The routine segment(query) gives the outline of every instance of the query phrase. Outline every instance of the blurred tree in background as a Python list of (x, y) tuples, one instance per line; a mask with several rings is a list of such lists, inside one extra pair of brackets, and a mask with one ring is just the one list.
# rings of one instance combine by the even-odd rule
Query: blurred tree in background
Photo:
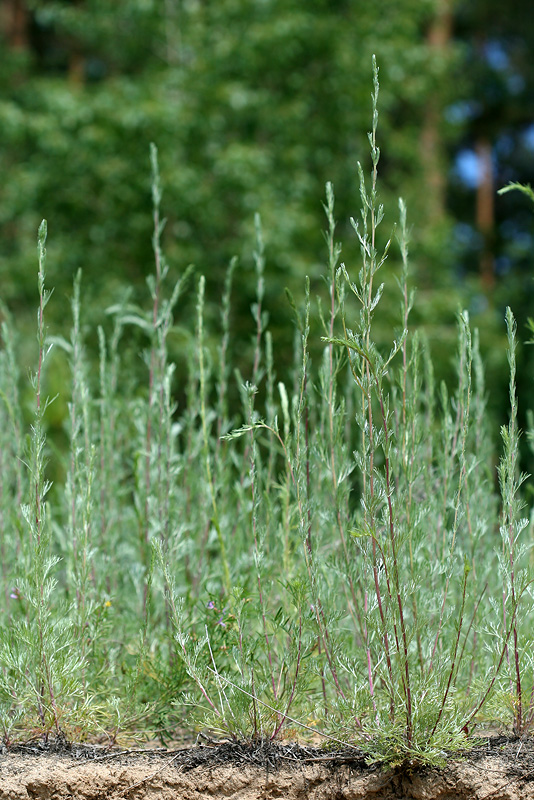
[[(376, 53), (381, 72), (380, 190), (388, 218), (381, 230), (389, 235), (396, 216), (398, 194), (405, 197), (413, 230), (412, 255), (415, 284), (419, 287), (418, 319), (443, 350), (442, 369), (446, 375), (454, 332), (452, 322), (458, 304), (467, 305), (482, 334), (491, 376), (502, 375), (491, 396), (496, 404), (506, 404), (503, 309), (510, 303), (518, 314), (520, 329), (532, 298), (532, 217), (524, 197), (511, 193), (497, 200), (496, 190), (509, 180), (531, 181), (534, 145), (533, 21), (526, 0), (504, 8), (495, 0), (385, 0), (373, 5), (361, 0), (62, 0), (5, 0), (1, 9), (2, 56), (0, 66), (0, 274), (2, 298), (30, 331), (35, 303), (35, 233), (42, 217), (49, 219), (49, 283), (57, 288), (49, 313), (64, 322), (73, 276), (82, 267), (86, 317), (100, 323), (127, 283), (137, 300), (145, 296), (144, 278), (152, 272), (149, 142), (157, 142), (164, 185), (165, 251), (173, 275), (192, 262), (207, 279), (208, 312), (215, 316), (225, 270), (233, 254), (240, 257), (233, 315), (234, 336), (241, 337), (251, 331), (250, 306), (254, 299), (254, 212), (260, 212), (267, 246), (266, 302), (279, 361), (291, 360), (292, 335), (283, 287), (301, 298), (305, 274), (310, 276), (314, 292), (322, 292), (324, 183), (329, 180), (335, 185), (339, 231), (347, 266), (358, 265), (358, 247), (347, 220), (360, 212), (356, 162), (369, 163), (366, 133), (370, 126), (371, 53)], [(191, 316), (193, 294), (183, 314)]]

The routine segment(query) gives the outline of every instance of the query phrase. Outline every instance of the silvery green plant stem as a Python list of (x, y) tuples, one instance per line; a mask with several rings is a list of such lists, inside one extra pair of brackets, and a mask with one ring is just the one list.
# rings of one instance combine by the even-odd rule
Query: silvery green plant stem
[(492, 435), (488, 421), (484, 369), (480, 352), (478, 330), (474, 329), (473, 334), (472, 356), (474, 380), (473, 408), (474, 452), (482, 468), (470, 472), (465, 484), (466, 489), (465, 504), (470, 546), (470, 558), (472, 573), (472, 595), (477, 598), (468, 631), (473, 630), (471, 658), (467, 691), (469, 693), (476, 669), (479, 640), (477, 621), (479, 605), (489, 586), (485, 575), (486, 565), (492, 561), (493, 554), (486, 545), (489, 523), (498, 513), (494, 495), (486, 490), (493, 477), (491, 466), (493, 445)]
[(39, 261), (38, 283), (39, 295), (38, 326), (38, 368), (33, 380), (36, 403), (35, 419), (33, 429), (31, 456), (31, 466), (34, 500), (30, 505), (34, 519), (34, 526), (30, 526), (30, 553), (33, 587), (37, 594), (37, 628), (39, 648), (39, 659), (41, 663), (43, 684), (37, 688), (43, 701), (39, 703), (39, 713), (44, 724), (44, 703), (50, 702), (57, 731), (60, 729), (49, 659), (46, 646), (44, 618), (48, 612), (44, 604), (44, 586), (46, 578), (46, 563), (49, 556), (50, 536), (46, 518), (45, 499), (49, 486), (45, 477), (45, 455), (44, 413), (48, 402), (42, 400), (42, 377), (43, 367), (49, 352), (46, 346), (45, 339), (44, 310), (51, 294), (45, 289), (45, 274), (47, 223), (44, 219), (40, 225), (38, 237)]
[[(330, 469), (337, 526), (347, 570), (349, 594), (348, 601), (349, 610), (355, 626), (355, 630), (366, 638), (366, 631), (360, 610), (361, 598), (358, 597), (352, 574), (345, 532), (347, 513), (340, 505), (340, 493), (336, 447), (337, 434), (336, 429), (337, 383), (340, 366), (340, 357), (334, 350), (334, 346), (331, 341), (328, 345), (328, 378), (327, 403)], [(326, 335), (333, 339), (340, 302), (336, 294), (336, 274), (341, 248), (340, 244), (335, 241), (334, 192), (332, 183), (326, 183), (326, 202), (323, 206), (327, 217), (328, 227), (325, 235), (328, 251), (328, 267), (330, 302), (329, 317)]]
[(259, 488), (257, 484), (257, 463), (258, 457), (256, 443), (254, 439), (253, 414), (253, 403), (256, 387), (249, 385), (248, 389), (250, 434), (251, 438), (250, 447), (250, 473), (252, 509), (252, 528), (254, 559), (258, 592), (258, 600), (262, 621), (263, 635), (265, 639), (267, 656), (269, 665), (270, 679), (274, 699), (276, 700), (278, 694), (275, 679), (272, 649), (267, 626), (265, 601), (262, 583), (262, 571), (265, 554), (261, 543), (258, 527), (258, 513), (260, 505), (260, 499)]
[(222, 435), (228, 432), (224, 428), (228, 419), (228, 398), (227, 394), (230, 371), (228, 363), (228, 350), (230, 338), (230, 322), (231, 296), (234, 274), (238, 264), (238, 257), (233, 257), (230, 262), (226, 273), (220, 313), (222, 333), (219, 349), (217, 392), (217, 437), (215, 455), (215, 462), (219, 466), (219, 457), (223, 442)]
[(45, 501), (50, 485), (45, 478), (45, 447), (44, 416), (48, 403), (42, 396), (43, 369), (51, 346), (47, 346), (45, 339), (44, 311), (51, 295), (45, 288), (45, 274), (47, 223), (44, 219), (39, 227), (38, 238), (39, 268), (38, 273), (39, 306), (37, 327), (38, 357), (37, 368), (31, 379), (35, 397), (35, 412), (29, 449), (30, 495), (28, 504), (24, 510), (29, 532), (27, 555), (27, 582), (33, 616), (28, 619), (29, 628), (35, 631), (36, 661), (36, 673), (29, 679), (36, 682), (34, 687), (38, 713), (43, 730), (47, 729), (46, 708), (50, 708), (55, 730), (59, 733), (59, 714), (57, 705), (47, 633), (47, 620), (49, 616), (47, 583), (49, 582), (51, 540)]
[[(402, 345), (402, 355), (401, 390), (402, 394), (401, 419), (396, 425), (400, 429), (401, 453), (401, 469), (404, 481), (406, 524), (409, 534), (410, 573), (412, 580), (417, 581), (414, 562), (412, 521), (414, 516), (414, 492), (416, 469), (418, 436), (417, 425), (418, 399), (421, 389), (419, 367), (419, 339), (413, 336), (411, 340), (412, 347), (411, 360), (408, 350), (408, 335), (406, 335)], [(402, 271), (399, 283), (402, 294), (401, 308), (403, 329), (408, 332), (409, 318), (414, 300), (414, 293), (409, 291), (408, 277), (409, 271), (407, 216), (406, 203), (399, 197), (399, 228), (398, 239), (402, 261)], [(424, 671), (424, 660), (420, 627), (418, 623), (418, 613), (416, 595), (412, 594), (412, 611), (420, 670)]]
[(221, 711), (212, 699), (203, 679), (200, 670), (197, 665), (197, 661), (205, 641), (198, 642), (191, 653), (190, 643), (188, 637), (184, 632), (184, 620), (183, 599), (177, 595), (174, 579), (169, 571), (169, 567), (162, 552), (160, 543), (156, 541), (154, 545), (154, 551), (160, 564), (163, 574), (173, 626), (174, 635), (179, 649), (179, 653), (183, 660), (189, 674), (197, 685), (202, 695), (209, 705), (215, 715), (221, 716)]
[[(9, 597), (17, 603), (17, 612), (8, 629), (0, 628), (0, 678), (1, 714), (37, 730), (46, 741), (51, 731), (57, 735), (75, 716), (81, 729), (91, 714), (91, 692), (85, 681), (86, 660), (83, 655), (84, 646), (79, 640), (80, 613), (86, 619), (86, 605), (75, 600), (69, 606), (64, 603), (58, 585), (56, 566), (59, 560), (54, 553), (54, 528), (47, 496), (50, 488), (46, 475), (47, 459), (46, 450), (45, 415), (51, 401), (45, 396), (43, 386), (45, 366), (53, 343), (46, 340), (45, 309), (51, 294), (45, 289), (45, 269), (47, 225), (43, 220), (38, 233), (39, 268), (38, 273), (39, 306), (37, 316), (37, 334), (38, 350), (36, 371), (29, 376), (36, 405), (25, 460), (27, 475), (27, 502), (21, 506), (27, 534), (21, 540), (21, 556), (16, 566), (15, 585)], [(63, 584), (72, 593), (73, 587), (66, 569)]]
[[(466, 454), (466, 447), (470, 421), (472, 352), (468, 313), (464, 311), (459, 318), (460, 359), (460, 383), (458, 391), (458, 415), (461, 422), (461, 434), (459, 438), (459, 464), (458, 485), (455, 496), (454, 505), (454, 516), (452, 526), (452, 534), (448, 553), (444, 553), (444, 557), (450, 564), (443, 593), (440, 615), (428, 669), (431, 670), (441, 634), (450, 583), (454, 568), (453, 558), (463, 505), (462, 504), (467, 477)], [(465, 591), (463, 597), (462, 609), (465, 601)], [(457, 449), (455, 444), (453, 449)]]
[(261, 346), (265, 323), (265, 319), (263, 311), (264, 289), (265, 251), (260, 215), (256, 213), (255, 218), (256, 246), (254, 253), (254, 259), (257, 277), (256, 292), (256, 301), (252, 308), (256, 324), (256, 332), (254, 353), (251, 382), (254, 386), (259, 386), (259, 373), (262, 349)]
[(457, 669), (457, 662), (462, 628), (464, 617), (468, 576), (470, 571), (470, 567), (466, 559), (464, 566), (464, 573), (461, 597), (461, 605), (458, 614), (458, 621), (456, 626), (457, 632), (450, 657), (450, 664), (448, 677), (434, 725), (428, 737), (431, 740), (437, 729), (445, 709), (448, 696), (450, 692)]
[[(258, 387), (262, 377), (261, 365), (262, 345), (266, 316), (263, 311), (264, 289), (265, 249), (260, 215), (256, 213), (254, 218), (255, 232), (255, 248), (253, 254), (256, 276), (256, 299), (251, 308), (255, 324), (254, 351), (251, 377), (248, 383), (252, 386)], [(244, 418), (249, 419), (249, 400), (247, 392), (244, 388), (247, 382), (241, 380)], [(246, 470), (250, 455), (248, 451), (248, 440), (243, 455), (243, 466), (240, 476), (241, 485), (245, 483)]]
[(295, 463), (294, 476), (299, 508), (299, 527), (309, 584), (313, 600), (313, 609), (322, 649), (327, 660), (329, 669), (337, 691), (341, 697), (345, 696), (340, 681), (323, 603), (321, 597), (318, 579), (318, 566), (312, 542), (312, 528), (309, 459), (308, 404), (308, 378), (309, 360), (308, 343), (310, 331), (310, 289), (309, 278), (306, 278), (306, 301), (304, 319), (299, 325), (301, 333), (302, 362), (294, 425), (295, 431)]
[(119, 439), (118, 420), (120, 416), (120, 404), (117, 396), (118, 380), (118, 346), (123, 326), (118, 316), (115, 320), (114, 330), (109, 346), (102, 326), (98, 327), (100, 392), (98, 402), (99, 434), (98, 472), (99, 476), (98, 497), (99, 531), (99, 552), (103, 557), (101, 561), (102, 574), (99, 578), (100, 589), (107, 597), (106, 602), (110, 602), (109, 598), (117, 589), (118, 574), (114, 571), (108, 568), (109, 558), (104, 555), (111, 549), (117, 548), (121, 538), (122, 520), (124, 511), (122, 502), (117, 502), (117, 497), (121, 497), (121, 486), (125, 485), (121, 450), (123, 446)]
[[(380, 372), (373, 371), (373, 364), (370, 356), (372, 319), (383, 290), (381, 285), (373, 297), (374, 277), (387, 258), (388, 242), (382, 255), (378, 254), (376, 247), (376, 231), (383, 218), (383, 207), (378, 203), (377, 186), (378, 165), (380, 154), (376, 141), (379, 83), (376, 61), (373, 56), (372, 130), (369, 136), (372, 163), (371, 190), (367, 193), (363, 170), (359, 163), (361, 210), (361, 224), (350, 219), (359, 240), (362, 258), (358, 285), (352, 282), (343, 263), (338, 271), (338, 282), (344, 279), (361, 306), (358, 333), (355, 337), (347, 323), (345, 305), (339, 289), (343, 338), (331, 341), (346, 347), (349, 364), (353, 377), (361, 392), (360, 426), (361, 430), (362, 478), (362, 493), (364, 500), (364, 525), (371, 535), (372, 562), (376, 599), (381, 621), (384, 651), (390, 685), (391, 715), (395, 713), (393, 669), (391, 655), (390, 638), (386, 621), (386, 609), (379, 578), (379, 547), (376, 535), (375, 500), (375, 428), (372, 398), (375, 388), (381, 411), (383, 428), (388, 442), (388, 416), (382, 390), (383, 366)], [(397, 574), (393, 512), (390, 491), (388, 487), (389, 528), (393, 554), (393, 570)], [(411, 735), (411, 697), (408, 673), (403, 679), (408, 707), (407, 726), (409, 739)], [(403, 641), (407, 641), (403, 618), (402, 605), (399, 594), (398, 598)], [(391, 602), (391, 587), (387, 567), (384, 563), (388, 595)], [(386, 483), (390, 483), (388, 454), (384, 452), (386, 463)], [(395, 623), (393, 629), (398, 652), (400, 648), (397, 627)], [(404, 667), (407, 674), (408, 669), (407, 660)]]
[[(503, 503), (502, 512), (501, 534), (503, 541), (503, 548), (508, 564), (508, 571), (505, 577), (505, 599), (502, 605), (506, 613), (506, 595), (510, 598), (512, 608), (516, 608), (519, 601), (518, 597), (516, 553), (519, 534), (528, 522), (520, 518), (520, 512), (523, 505), (519, 495), (519, 490), (524, 478), (519, 472), (518, 458), (519, 450), (519, 435), (517, 419), (516, 374), (516, 323), (509, 306), (506, 311), (506, 321), (508, 337), (508, 358), (510, 373), (509, 389), (510, 415), (508, 426), (500, 428), (503, 441), (503, 453), (498, 470)], [(513, 671), (515, 675), (515, 696), (514, 729), (519, 734), (524, 733), (524, 702), (522, 687), (518, 631), (515, 619), (512, 626), (512, 649)], [(506, 615), (503, 626), (506, 627)]]
[(155, 261), (155, 274), (151, 289), (153, 303), (152, 310), (152, 325), (149, 367), (148, 403), (146, 419), (145, 450), (145, 470), (144, 527), (142, 548), (145, 553), (143, 560), (146, 566), (146, 574), (143, 592), (143, 607), (146, 616), (148, 612), (147, 604), (149, 583), (151, 579), (148, 560), (148, 552), (151, 535), (150, 528), (150, 510), (149, 505), (153, 487), (152, 475), (153, 471), (152, 447), (153, 429), (153, 411), (156, 400), (156, 383), (158, 376), (158, 350), (157, 346), (158, 336), (159, 311), (163, 264), (162, 260), (161, 237), (164, 225), (160, 218), (160, 206), (162, 193), (159, 169), (157, 147), (151, 143), (150, 150), (150, 156), (152, 171), (153, 231), (152, 243)]
[(297, 688), (297, 683), (301, 666), (303, 653), (303, 645), (302, 641), (303, 635), (302, 604), (297, 600), (298, 614), (297, 659), (290, 693), (284, 709), (284, 713), (280, 715), (279, 719), (272, 733), (271, 738), (273, 741), (278, 736), (288, 718), (289, 712), (295, 696)]
[[(93, 529), (93, 500), (92, 493), (95, 474), (95, 464), (96, 450), (92, 441), (90, 411), (90, 397), (85, 370), (86, 362), (80, 324), (80, 301), (81, 271), (75, 277), (73, 289), (72, 307), (73, 321), (69, 350), (72, 381), (71, 398), (69, 405), (70, 435), (70, 462), (65, 495), (70, 498), (70, 534), (72, 545), (72, 560), (71, 571), (76, 599), (77, 621), (81, 657), (85, 660), (87, 641), (91, 638), (88, 619), (91, 605), (90, 590), (95, 583), (94, 565), (91, 558), (91, 544)], [(95, 632), (91, 632), (94, 639)]]
[(223, 572), (222, 582), (225, 593), (229, 595), (231, 587), (231, 578), (225, 540), (220, 522), (215, 484), (212, 472), (210, 445), (207, 414), (207, 395), (204, 345), (204, 302), (205, 278), (201, 275), (198, 286), (197, 321), (198, 363), (200, 387), (200, 415), (202, 430), (204, 464), (206, 479), (210, 496), (212, 514), (210, 520), (216, 530), (219, 546)]
[(0, 531), (0, 551), (5, 615), (10, 620), (13, 595), (17, 591), (13, 584), (13, 567), (19, 560), (21, 553), (20, 533), (22, 526), (20, 511), (23, 491), (23, 464), (19, 456), (23, 451), (21, 431), (21, 407), (18, 384), (19, 376), (12, 329), (12, 321), (6, 308), (0, 307), (4, 320), (1, 326), (1, 341), (3, 348), (0, 352)]
[[(187, 269), (175, 283), (169, 297), (164, 296), (163, 290), (169, 269), (162, 250), (161, 239), (166, 221), (159, 216), (162, 194), (157, 147), (152, 143), (150, 150), (152, 174), (153, 228), (152, 242), (156, 272), (147, 279), (152, 299), (150, 321), (138, 313), (127, 317), (128, 321), (141, 327), (150, 336), (150, 348), (147, 356), (148, 372), (148, 398), (145, 421), (143, 487), (139, 486), (138, 506), (142, 513), (141, 550), (145, 573), (143, 592), (143, 609), (145, 616), (149, 611), (147, 604), (149, 583), (152, 579), (150, 571), (153, 560), (150, 553), (152, 540), (158, 536), (162, 541), (165, 550), (169, 548), (170, 508), (169, 502), (170, 488), (175, 476), (171, 467), (172, 435), (172, 416), (175, 409), (170, 400), (170, 382), (174, 368), (168, 361), (167, 338), (173, 322), (173, 312), (192, 269)], [(168, 621), (170, 609), (166, 608), (165, 616)]]
[(309, 278), (307, 278), (305, 292), (305, 311), (302, 338), (302, 373), (298, 404), (296, 415), (296, 462), (302, 475), (303, 490), (302, 495), (305, 499), (306, 514), (305, 527), (306, 532), (305, 539), (305, 546), (311, 558), (313, 558), (312, 539), (312, 520), (311, 516), (309, 442), (309, 389), (308, 382), (309, 360), (308, 346), (310, 330), (310, 285)]

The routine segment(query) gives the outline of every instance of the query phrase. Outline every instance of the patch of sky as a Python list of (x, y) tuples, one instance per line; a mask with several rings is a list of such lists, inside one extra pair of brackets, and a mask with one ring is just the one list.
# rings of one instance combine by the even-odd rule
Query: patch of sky
[(459, 223), (454, 226), (453, 232), (455, 243), (461, 250), (473, 250), (479, 248), (482, 242), (481, 234), (472, 226), (466, 223)]
[(480, 113), (481, 105), (475, 101), (466, 101), (459, 101), (450, 105), (445, 109), (444, 116), (447, 121), (452, 124), (461, 124), (476, 117)]
[(534, 245), (532, 233), (521, 228), (512, 220), (507, 220), (500, 225), (500, 231), (503, 238), (506, 242), (506, 250), (509, 257), (513, 260), (521, 260), (526, 258), (530, 259)]
[(518, 224), (517, 220), (512, 217), (509, 217), (501, 223), (500, 228), (501, 233), (504, 238), (510, 240), (514, 239), (519, 236), (522, 231), (522, 227)]
[(532, 125), (528, 126), (521, 136), (522, 142), (525, 147), (530, 150), (534, 150), (534, 124), (530, 124)]
[(86, 76), (89, 81), (99, 81), (105, 78), (108, 73), (108, 68), (104, 60), (95, 57), (91, 57), (86, 60), (85, 68)]
[(484, 313), (488, 309), (489, 305), (488, 298), (484, 295), (480, 293), (476, 293), (471, 299), (469, 310), (470, 314), (473, 316)]
[(481, 176), (481, 172), (479, 159), (475, 151), (469, 148), (464, 148), (456, 154), (455, 160), (453, 168), (453, 172), (465, 186), (471, 189), (478, 187)]
[(497, 156), (506, 158), (512, 155), (516, 147), (516, 143), (513, 136), (508, 133), (501, 134), (496, 140), (494, 147)]
[(483, 50), (485, 58), (490, 67), (497, 72), (503, 72), (508, 71), (509, 73), (506, 77), (506, 85), (509, 92), (514, 95), (521, 93), (525, 87), (525, 81), (523, 76), (513, 70), (509, 57), (504, 44), (501, 40), (491, 39), (486, 42)]
[(513, 240), (513, 249), (518, 255), (527, 254), (531, 253), (533, 244), (532, 237), (527, 231), (521, 231), (516, 234)]
[(512, 263), (511, 259), (507, 256), (502, 255), (495, 258), (495, 270), (498, 276), (502, 276), (506, 275), (510, 273), (512, 267)]
[(508, 76), (506, 81), (507, 87), (510, 93), (515, 95), (520, 94), (524, 90), (525, 86), (525, 81), (523, 76), (517, 73)]
[(509, 58), (503, 45), (503, 43), (499, 40), (492, 39), (487, 41), (484, 47), (484, 53), (486, 60), (491, 67), (497, 71), (503, 71), (509, 67)]

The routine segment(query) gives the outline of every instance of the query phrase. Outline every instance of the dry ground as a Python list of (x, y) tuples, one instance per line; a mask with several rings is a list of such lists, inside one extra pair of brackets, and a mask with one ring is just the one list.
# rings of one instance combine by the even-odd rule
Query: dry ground
[(354, 750), (326, 755), (323, 749), (293, 745), (248, 745), (225, 743), (214, 746), (197, 746), (174, 751), (142, 752), (106, 751), (100, 748), (60, 743), (44, 746), (35, 743), (10, 747), (0, 755), (0, 800), (73, 800), (118, 800), (123, 797), (129, 800), (212, 800), (358, 800), (365, 798), (376, 800), (457, 800), (534, 800), (534, 740), (492, 736), (484, 740), (470, 753), (450, 761), (444, 769), (418, 768), (389, 770), (378, 766), (367, 767), (363, 758)]

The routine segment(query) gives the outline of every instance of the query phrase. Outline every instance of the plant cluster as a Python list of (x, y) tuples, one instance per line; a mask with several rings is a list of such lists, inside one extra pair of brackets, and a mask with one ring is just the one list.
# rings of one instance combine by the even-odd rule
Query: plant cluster
[[(477, 337), (465, 311), (458, 314), (455, 386), (435, 385), (432, 362), (424, 336), (409, 326), (414, 294), (410, 286), (406, 208), (400, 200), (397, 239), (404, 265), (398, 280), (398, 328), (387, 351), (372, 336), (384, 286), (378, 280), (394, 237), (379, 251), (376, 232), (385, 219), (378, 192), (378, 69), (374, 63), (370, 180), (359, 167), (361, 216), (351, 222), (361, 250), (359, 270), (341, 263), (335, 228), (333, 186), (326, 185), (327, 307), (313, 301), (308, 281), (302, 309), (288, 296), (295, 318), (294, 365), (280, 380), (264, 305), (265, 250), (260, 220), (256, 218), (254, 333), (253, 363), (247, 376), (232, 368), (231, 298), (241, 270), (236, 258), (230, 262), (221, 294), (219, 331), (205, 331), (205, 279), (188, 271), (173, 285), (162, 248), (161, 188), (156, 147), (151, 148), (155, 272), (149, 283), (151, 306), (145, 311), (126, 296), (109, 310), (111, 330), (97, 329), (101, 368), (95, 377), (88, 368), (80, 275), (73, 284), (71, 337), (47, 336), (45, 310), (51, 294), (45, 289), (46, 222), (39, 229), (37, 365), (28, 394), (21, 396), (12, 323), (5, 309), (2, 329), (0, 429), (0, 540), (2, 599), (0, 622), (0, 722), (5, 743), (28, 733), (80, 736), (101, 731), (112, 741), (128, 732), (144, 730), (165, 740), (190, 712), (195, 725), (241, 740), (318, 732), (328, 741), (359, 744), (373, 760), (438, 762), (449, 751), (466, 746), (477, 723), (507, 724), (524, 734), (534, 721), (534, 676), (531, 634), (530, 522), (522, 505), (515, 372), (516, 329), (511, 311), (507, 311), (511, 410), (498, 463), (488, 430), (484, 374)], [(53, 347), (65, 354), (70, 370), (68, 449), (53, 451), (46, 437), (45, 369)], [(196, 280), (196, 324), (191, 332), (176, 323), (186, 283)], [(128, 340), (134, 330), (145, 339), (146, 386), (136, 385)], [(187, 385), (177, 387), (167, 344), (172, 336), (181, 343), (188, 366)], [(310, 338), (322, 338), (322, 359), (315, 365), (310, 357)], [(33, 418), (26, 436), (22, 404), (30, 397)], [(47, 476), (52, 456), (62, 477), (52, 486)]]

